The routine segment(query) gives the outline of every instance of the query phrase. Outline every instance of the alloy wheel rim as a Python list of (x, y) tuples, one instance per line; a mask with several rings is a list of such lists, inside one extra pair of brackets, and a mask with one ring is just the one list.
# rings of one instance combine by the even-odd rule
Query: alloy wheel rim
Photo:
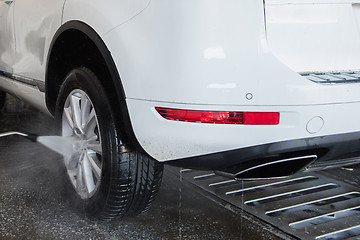
[(99, 125), (94, 106), (89, 97), (85, 92), (79, 89), (74, 89), (68, 96), (64, 105), (62, 119), (62, 136), (71, 137), (73, 140), (73, 147), (71, 157), (64, 157), (64, 160), (68, 175), (73, 186), (78, 195), (83, 199), (87, 199), (93, 196), (99, 187), (102, 173), (102, 145)]

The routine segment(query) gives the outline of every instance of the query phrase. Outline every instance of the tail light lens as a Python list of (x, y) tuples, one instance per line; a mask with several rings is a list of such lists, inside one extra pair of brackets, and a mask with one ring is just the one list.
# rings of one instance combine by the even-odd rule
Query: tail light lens
[(233, 124), (256, 125), (275, 125), (279, 124), (280, 114), (279, 112), (238, 112), (216, 111), (208, 111), (188, 110), (176, 109), (164, 108), (156, 107), (157, 112), (166, 119), (171, 120), (191, 122), (209, 123), (218, 124)]

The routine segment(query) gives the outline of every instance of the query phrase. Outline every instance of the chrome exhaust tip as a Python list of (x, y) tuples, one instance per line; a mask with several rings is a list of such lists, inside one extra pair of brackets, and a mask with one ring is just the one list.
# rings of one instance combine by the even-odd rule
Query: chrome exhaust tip
[(221, 171), (215, 171), (215, 174), (236, 179), (251, 180), (267, 179), (282, 178), (286, 177), (304, 169), (313, 162), (317, 159), (317, 155), (309, 155), (305, 156), (297, 157), (282, 159), (278, 160), (256, 165), (242, 170), (236, 173), (229, 173)]

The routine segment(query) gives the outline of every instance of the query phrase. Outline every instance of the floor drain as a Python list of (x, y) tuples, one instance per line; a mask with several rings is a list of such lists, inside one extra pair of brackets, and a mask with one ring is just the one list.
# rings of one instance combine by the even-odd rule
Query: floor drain
[(354, 186), (323, 175), (319, 173), (305, 174), (297, 174), (291, 177), (273, 180), (242, 181), (229, 179), (210, 172), (193, 170), (180, 170), (183, 179), (195, 185), (229, 203), (236, 207), (240, 208), (293, 236), (302, 239), (319, 239), (323, 240), (332, 239), (360, 239), (360, 190)]

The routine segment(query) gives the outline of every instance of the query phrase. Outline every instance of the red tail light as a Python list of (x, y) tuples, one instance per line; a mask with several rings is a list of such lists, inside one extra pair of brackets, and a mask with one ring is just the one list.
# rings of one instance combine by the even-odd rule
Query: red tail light
[(275, 125), (279, 124), (280, 112), (238, 112), (216, 111), (204, 111), (190, 110), (172, 109), (155, 107), (160, 115), (166, 119), (171, 120), (183, 121), (190, 122), (213, 123), (218, 124), (233, 124), (256, 125)]

